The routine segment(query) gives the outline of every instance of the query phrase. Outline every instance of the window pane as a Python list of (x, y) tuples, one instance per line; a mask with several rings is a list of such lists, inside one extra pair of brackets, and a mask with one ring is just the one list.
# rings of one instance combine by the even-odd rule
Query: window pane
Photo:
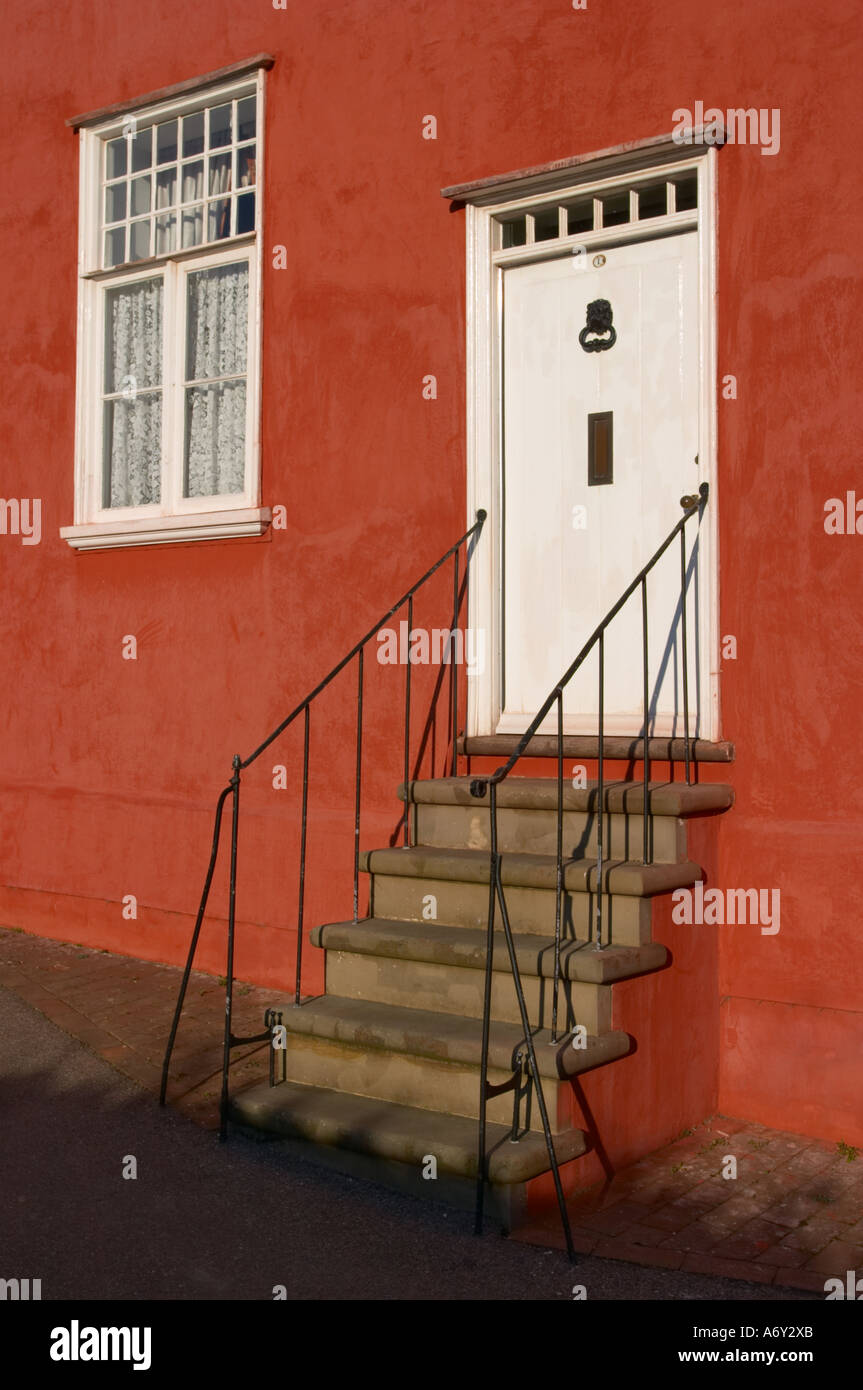
[(168, 254), (176, 249), (176, 230), (177, 218), (175, 213), (172, 213), (156, 217), (156, 238), (155, 255)]
[(697, 174), (692, 174), (673, 180), (676, 186), (676, 212), (691, 210), (697, 208)]
[(221, 147), (231, 144), (231, 105), (227, 104), (216, 108), (211, 108), (209, 112), (210, 122), (210, 149)]
[(231, 154), (226, 154), (210, 157), (209, 166), (209, 184), (208, 191), (211, 196), (228, 192), (231, 186)]
[(207, 241), (213, 241), (230, 236), (230, 224), (231, 204), (229, 198), (208, 204), (208, 222)]
[(125, 175), (127, 167), (126, 163), (127, 151), (125, 138), (118, 138), (108, 142), (106, 149), (106, 178), (110, 180)]
[(186, 424), (184, 496), (220, 495), (244, 491), (246, 381), (242, 380), (217, 382), (214, 378), (243, 374), (246, 370), (248, 318), (248, 264), (243, 262), (190, 273), (187, 280), (187, 325), (186, 382), (209, 381), (210, 385), (186, 388)]
[(159, 209), (173, 206), (177, 200), (176, 192), (177, 188), (177, 174), (175, 166), (160, 171), (157, 175), (156, 198), (156, 208)]
[(237, 214), (236, 235), (255, 230), (255, 197), (254, 193), (240, 195), (237, 200)]
[(199, 205), (183, 212), (182, 217), (182, 248), (188, 248), (201, 244), (203, 237), (203, 207)]
[(606, 196), (602, 200), (603, 214), (602, 223), (604, 229), (629, 222), (630, 207), (628, 190)]
[(239, 100), (237, 110), (237, 140), (242, 141), (248, 139), (253, 139), (256, 135), (256, 98), (253, 96)]
[(157, 165), (175, 162), (177, 158), (177, 144), (178, 122), (174, 120), (161, 125), (157, 129)]
[(559, 234), (559, 226), (558, 207), (554, 207), (538, 210), (535, 215), (534, 238), (536, 242), (557, 238)]
[(138, 393), (134, 399), (114, 399), (104, 402), (103, 453), (103, 507), (138, 506), (158, 503), (160, 499), (161, 447), (161, 392)]
[(568, 235), (574, 235), (594, 230), (594, 209), (592, 200), (585, 200), (567, 207), (567, 219)]
[(126, 214), (126, 182), (108, 186), (105, 191), (105, 222), (110, 223), (122, 220)]
[(640, 187), (639, 192), (639, 220), (665, 215), (667, 210), (666, 187), (665, 183), (646, 187)]
[(238, 187), (244, 187), (254, 185), (256, 181), (256, 147), (254, 144), (238, 150)]
[(123, 226), (105, 233), (104, 263), (105, 269), (125, 263), (125, 227)]
[(134, 389), (139, 390), (160, 386), (162, 379), (162, 318), (163, 282), (160, 276), (107, 291), (105, 298), (105, 359), (104, 390), (108, 394)]
[(149, 168), (152, 162), (152, 126), (138, 133), (130, 141), (132, 151), (131, 164), (131, 172), (136, 172)]
[(195, 497), (240, 493), (244, 490), (246, 381), (234, 381), (186, 389), (186, 460), (184, 496)]
[(130, 230), (130, 243), (129, 260), (132, 262), (147, 258), (150, 254), (150, 222), (148, 218), (141, 221), (132, 223)]
[(181, 201), (185, 203), (202, 198), (204, 193), (204, 161), (200, 160), (183, 165), (182, 176), (182, 196)]
[(248, 317), (248, 262), (241, 262), (189, 273), (187, 284), (187, 327), (186, 382), (192, 382), (246, 372)]
[(155, 278), (105, 292), (105, 392), (114, 396), (103, 405), (103, 503), (104, 507), (146, 505), (158, 502), (160, 494), (161, 442), (161, 390), (162, 366), (162, 278)]
[(130, 214), (134, 216), (148, 213), (150, 209), (150, 199), (151, 181), (149, 175), (141, 178), (134, 179), (131, 184), (131, 201)]
[(183, 145), (182, 152), (184, 158), (202, 153), (204, 146), (204, 114), (200, 112), (183, 118)]
[(502, 221), (502, 246), (507, 248), (526, 244), (526, 227), (524, 215)]

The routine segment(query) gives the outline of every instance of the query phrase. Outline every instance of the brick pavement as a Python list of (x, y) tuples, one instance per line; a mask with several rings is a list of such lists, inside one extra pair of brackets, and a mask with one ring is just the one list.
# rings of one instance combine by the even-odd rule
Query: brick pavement
[[(863, 1157), (852, 1149), (717, 1114), (680, 1136), (676, 1141), (617, 1174), (613, 1180), (573, 1195), (568, 1204), (575, 1246), (578, 1252), (653, 1266), (824, 1293), (825, 1279), (838, 1276), (845, 1283), (848, 1269), (863, 1277)], [(542, 1244), (564, 1244), (555, 1218), (549, 1215), (519, 1233), (516, 1238)], [(737, 1178), (722, 1176), (729, 1155), (737, 1160)]]
[[(182, 973), (180, 969), (0, 928), (0, 984), (13, 992), (106, 1061), (151, 1092), (159, 1092), (162, 1062)], [(206, 1128), (217, 1128), (224, 1021), (224, 983), (210, 975), (192, 971), (172, 1059), (168, 1095), (169, 1103)], [(233, 1032), (240, 1036), (262, 1032), (265, 1008), (288, 1003), (288, 995), (238, 982), (234, 990)], [(232, 1050), (231, 1088), (266, 1078), (268, 1061), (266, 1044)]]
[[(823, 1293), (827, 1277), (863, 1276), (863, 1156), (841, 1146), (716, 1115), (601, 1185), (574, 1195), (569, 1204), (577, 1251), (639, 1264)], [(0, 928), (0, 983), (153, 1094), (159, 1090), (162, 1057), (181, 975), (180, 969)], [(208, 1129), (217, 1126), (223, 1020), (223, 987), (214, 976), (193, 972), (172, 1063), (169, 1103)], [(287, 1003), (289, 996), (239, 982), (235, 990), (234, 1031), (240, 1034), (260, 1032), (265, 1008)], [(266, 1077), (267, 1049), (263, 1044), (234, 1051), (231, 1072), (233, 1088)], [(550, 1216), (519, 1232), (516, 1239), (543, 1245), (563, 1244), (556, 1220)], [(737, 1178), (722, 1177), (725, 1157), (737, 1159)]]

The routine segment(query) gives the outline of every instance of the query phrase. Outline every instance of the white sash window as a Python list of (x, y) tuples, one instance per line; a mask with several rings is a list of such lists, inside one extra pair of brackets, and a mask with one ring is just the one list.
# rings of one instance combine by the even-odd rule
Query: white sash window
[(89, 549), (263, 533), (271, 514), (260, 506), (259, 432), (260, 242), (263, 64), (241, 76), (134, 109), (125, 108), (104, 119), (80, 118), (81, 175), (75, 524), (60, 531), (74, 548)]

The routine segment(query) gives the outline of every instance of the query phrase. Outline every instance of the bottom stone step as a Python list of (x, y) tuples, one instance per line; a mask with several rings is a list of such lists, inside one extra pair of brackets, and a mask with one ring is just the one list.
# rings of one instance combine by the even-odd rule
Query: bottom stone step
[[(430, 1157), (434, 1157), (438, 1174), (474, 1180), (477, 1172), (477, 1120), (311, 1086), (287, 1082), (272, 1087), (264, 1082), (237, 1093), (230, 1102), (229, 1117), (234, 1123), (260, 1131), (279, 1139), (300, 1140), (312, 1145), (338, 1149), (400, 1164), (411, 1171), (418, 1191), (436, 1186), (422, 1175)], [(487, 1124), (488, 1175), (492, 1185), (522, 1184), (549, 1170), (549, 1158), (543, 1135), (530, 1131), (513, 1144), (508, 1125)], [(581, 1130), (570, 1129), (554, 1136), (554, 1151), (560, 1165), (586, 1153), (587, 1138)]]

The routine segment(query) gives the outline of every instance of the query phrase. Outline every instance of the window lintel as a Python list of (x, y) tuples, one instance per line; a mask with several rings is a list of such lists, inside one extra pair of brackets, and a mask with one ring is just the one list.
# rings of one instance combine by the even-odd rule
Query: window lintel
[(223, 82), (251, 75), (261, 69), (268, 70), (273, 67), (275, 60), (271, 54), (261, 53), (251, 58), (143, 95), (89, 111), (67, 119), (65, 124), (74, 131), (95, 126), (114, 118), (171, 100), (190, 96)]

